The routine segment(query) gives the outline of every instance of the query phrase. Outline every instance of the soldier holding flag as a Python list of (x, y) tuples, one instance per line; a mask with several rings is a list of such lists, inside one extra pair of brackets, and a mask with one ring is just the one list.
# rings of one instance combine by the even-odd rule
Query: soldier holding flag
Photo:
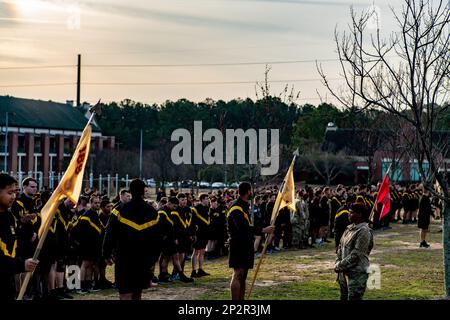
[(259, 232), (266, 233), (273, 233), (275, 226), (269, 226), (258, 230), (251, 224), (249, 209), (249, 200), (253, 197), (250, 183), (244, 182), (238, 186), (239, 198), (232, 203), (228, 213), (229, 252), (229, 267), (234, 269), (230, 286), (231, 292), (232, 300), (244, 300), (245, 294), (246, 281), (248, 270), (253, 268), (254, 262), (254, 234)]

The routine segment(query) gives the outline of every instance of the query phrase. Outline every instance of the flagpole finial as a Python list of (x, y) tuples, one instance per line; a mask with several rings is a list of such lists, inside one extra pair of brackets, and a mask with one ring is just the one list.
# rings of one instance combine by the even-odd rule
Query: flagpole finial
[(98, 116), (102, 115), (101, 114), (101, 104), (100, 106), (101, 99), (99, 99), (99, 100), (95, 105), (90, 107), (89, 110), (92, 114), (96, 114)]
[(299, 156), (299, 148), (298, 148), (294, 151), (293, 155), (295, 156)]

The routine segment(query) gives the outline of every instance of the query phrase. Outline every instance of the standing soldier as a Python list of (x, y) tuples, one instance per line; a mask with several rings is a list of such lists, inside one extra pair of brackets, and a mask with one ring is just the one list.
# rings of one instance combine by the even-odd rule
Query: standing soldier
[(184, 273), (184, 267), (185, 253), (190, 250), (189, 227), (189, 221), (186, 216), (187, 210), (187, 199), (185, 193), (177, 193), (178, 207), (174, 210), (171, 211), (171, 218), (173, 222), (174, 235), (175, 243), (175, 252), (172, 257), (174, 269), (172, 274), (173, 278), (176, 278), (183, 282), (188, 282), (186, 283), (194, 282), (194, 279), (186, 276)]
[(356, 203), (349, 209), (349, 218), (351, 223), (346, 229), (341, 239), (337, 252), (337, 257), (334, 271), (338, 273), (338, 280), (341, 292), (341, 300), (362, 300), (367, 285), (369, 262), (369, 255), (373, 247), (373, 237), (372, 232), (368, 224), (369, 212), (364, 203)]
[(344, 197), (345, 189), (342, 187), (338, 187), (335, 194), (331, 197), (330, 204), (330, 233), (329, 233), (331, 238), (335, 237), (334, 236), (334, 229), (333, 231), (334, 221), (335, 217), (339, 208), (341, 208), (345, 201)]
[(338, 247), (342, 236), (347, 227), (350, 223), (349, 218), (349, 212), (351, 205), (355, 202), (356, 198), (355, 194), (351, 194), (347, 199), (344, 205), (340, 207), (337, 211), (334, 222), (334, 229), (335, 243), (336, 251)]
[[(191, 228), (195, 236), (195, 240), (193, 244), (192, 265), (192, 271), (191, 278), (206, 276), (210, 275), (203, 270), (205, 250), (207, 245), (208, 239), (208, 231), (210, 223), (209, 210), (209, 198), (207, 194), (201, 194), (199, 198), (200, 203), (195, 206), (191, 208), (192, 212)], [(197, 271), (197, 261), (199, 266)]]
[[(94, 290), (93, 281), (93, 279), (97, 279), (98, 271), (98, 262), (101, 256), (102, 230), (98, 210), (99, 212), (101, 202), (99, 196), (93, 195), (90, 199), (91, 208), (82, 215), (72, 229), (75, 238), (78, 243), (78, 251), (82, 262), (81, 267), (81, 272), (80, 276), (81, 280), (81, 293), (87, 293)], [(96, 283), (95, 290), (98, 290), (98, 283)]]
[[(109, 220), (111, 216), (111, 212), (114, 205), (108, 200), (102, 200), (100, 204), (100, 213), (99, 218), (102, 232), (101, 237), (102, 241), (100, 245), (100, 251), (102, 245), (106, 230)], [(99, 285), (100, 289), (108, 289), (113, 287), (113, 283), (106, 279), (106, 263), (104, 259), (99, 259)]]
[(143, 180), (135, 179), (130, 184), (131, 201), (125, 204), (117, 210), (117, 215), (112, 216), (107, 228), (103, 245), (103, 255), (109, 265), (115, 264), (115, 279), (121, 300), (141, 300), (142, 290), (148, 288), (151, 278), (151, 266), (155, 264), (160, 254), (161, 238), (161, 233), (159, 229), (159, 216), (156, 210), (143, 199), (146, 185)]
[[(35, 179), (30, 177), (28, 177), (22, 180), (22, 191), (16, 199), (11, 209), (12, 212), (16, 217), (18, 221), (18, 247), (20, 248), (17, 253), (22, 259), (33, 256), (37, 246), (38, 240), (37, 236), (41, 220), (35, 205), (35, 196), (37, 192), (37, 183)], [(24, 275), (17, 274), (16, 277), (16, 286), (18, 291), (20, 288), (20, 284)], [(30, 287), (36, 295), (38, 289), (37, 287)], [(37, 274), (32, 276), (34, 277), (32, 284), (35, 286)]]
[(273, 233), (275, 227), (269, 226), (258, 231), (251, 223), (249, 211), (249, 202), (252, 197), (251, 185), (247, 182), (244, 182), (239, 185), (239, 198), (232, 203), (228, 213), (229, 253), (229, 267), (234, 269), (230, 287), (232, 300), (244, 300), (245, 296), (246, 281), (248, 270), (253, 268), (254, 262), (254, 237), (255, 231), (265, 233)]
[(158, 212), (159, 216), (159, 224), (161, 225), (162, 237), (162, 249), (161, 255), (159, 261), (159, 268), (160, 272), (159, 277), (159, 283), (168, 283), (178, 279), (178, 274), (174, 277), (170, 277), (168, 270), (168, 265), (176, 251), (174, 235), (174, 223), (171, 218), (171, 212), (176, 210), (178, 203), (178, 199), (175, 197), (170, 197), (167, 203), (160, 208)]
[(28, 258), (25, 261), (17, 255), (18, 246), (17, 237), (17, 221), (10, 210), (14, 202), (16, 197), (17, 181), (12, 177), (6, 174), (1, 173), (0, 176), (0, 259), (0, 300), (14, 300), (15, 294), (14, 275), (24, 272), (30, 272), (34, 271), (39, 261)]

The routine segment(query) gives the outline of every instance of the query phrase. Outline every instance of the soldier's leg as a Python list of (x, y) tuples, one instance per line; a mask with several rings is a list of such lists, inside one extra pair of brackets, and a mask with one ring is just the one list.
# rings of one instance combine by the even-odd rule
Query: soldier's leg
[(365, 292), (367, 284), (368, 277), (368, 273), (356, 273), (358, 274), (353, 274), (348, 277), (348, 296), (349, 300), (362, 300), (362, 298)]
[(343, 273), (338, 273), (337, 280), (336, 280), (338, 283), (340, 287), (340, 300), (343, 301), (347, 301), (348, 299), (348, 289), (347, 280)]

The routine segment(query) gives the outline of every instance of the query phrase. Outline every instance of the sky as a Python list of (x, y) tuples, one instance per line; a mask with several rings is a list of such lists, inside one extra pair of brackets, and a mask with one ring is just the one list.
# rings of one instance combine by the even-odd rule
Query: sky
[(322, 101), (334, 102), (319, 80), (315, 60), (319, 60), (335, 87), (342, 85), (334, 40), (334, 29), (344, 30), (350, 21), (350, 6), (359, 11), (366, 10), (373, 4), (379, 9), (381, 30), (389, 32), (396, 26), (389, 6), (399, 8), (402, 1), (300, 0), (68, 0), (0, 0), (0, 95), (57, 101), (76, 100), (77, 55), (81, 53), (81, 100), (93, 103), (100, 99), (105, 102), (129, 99), (150, 104), (183, 98), (198, 102), (207, 98), (229, 100), (236, 98), (255, 98), (255, 83), (264, 81), (265, 63), (271, 63), (269, 78), (272, 94), (280, 94), (286, 85), (293, 86), (295, 92), (300, 92), (298, 104), (311, 103), (316, 105)]

